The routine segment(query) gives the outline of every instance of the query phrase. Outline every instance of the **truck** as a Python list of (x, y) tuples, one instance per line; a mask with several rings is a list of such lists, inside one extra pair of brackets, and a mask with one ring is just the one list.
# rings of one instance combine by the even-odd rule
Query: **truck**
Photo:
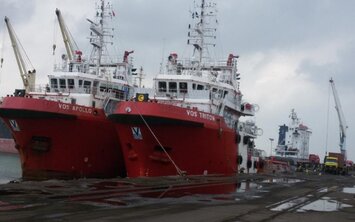
[(318, 166), (320, 163), (320, 159), (318, 155), (314, 154), (309, 154), (309, 161), (311, 165), (313, 165)]
[(344, 175), (348, 173), (348, 166), (347, 166), (345, 161), (344, 154), (340, 153), (329, 152), (324, 161), (324, 168), (325, 172), (327, 172), (335, 174), (340, 174)]

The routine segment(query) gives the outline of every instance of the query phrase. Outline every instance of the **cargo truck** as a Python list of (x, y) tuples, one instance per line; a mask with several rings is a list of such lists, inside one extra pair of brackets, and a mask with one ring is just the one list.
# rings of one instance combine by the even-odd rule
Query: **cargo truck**
[(341, 153), (337, 153), (329, 152), (329, 153), (325, 158), (324, 164), (325, 172), (327, 172), (335, 174), (342, 174), (344, 175), (348, 173), (348, 165), (347, 167), (344, 157), (345, 156)]

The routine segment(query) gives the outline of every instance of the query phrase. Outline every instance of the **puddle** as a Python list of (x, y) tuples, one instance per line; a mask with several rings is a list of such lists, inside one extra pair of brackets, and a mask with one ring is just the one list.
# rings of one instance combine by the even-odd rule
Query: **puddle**
[(355, 194), (355, 187), (344, 187), (342, 192), (351, 194)]
[(282, 211), (287, 210), (294, 207), (295, 206), (302, 203), (303, 202), (307, 201), (309, 199), (305, 197), (301, 197), (301, 198), (294, 199), (281, 204), (276, 207), (272, 208), (271, 211)]
[(242, 182), (237, 184), (237, 191), (235, 192), (239, 193), (243, 193), (251, 190), (258, 190), (262, 188), (262, 185), (259, 185), (253, 182), (251, 182), (245, 181), (247, 182)]
[(327, 188), (323, 188), (318, 191), (319, 193), (323, 193), (328, 192), (328, 188), (326, 187)]
[(308, 204), (297, 210), (297, 212), (317, 211), (320, 212), (328, 212), (337, 211), (340, 209), (347, 207), (352, 207), (352, 205), (345, 204), (335, 200), (332, 200), (328, 197), (324, 197), (324, 198), (315, 201), (309, 204)]
[(302, 182), (304, 181), (300, 179), (284, 178), (269, 178), (271, 179), (263, 180), (262, 183), (284, 183), (291, 184), (301, 182)]

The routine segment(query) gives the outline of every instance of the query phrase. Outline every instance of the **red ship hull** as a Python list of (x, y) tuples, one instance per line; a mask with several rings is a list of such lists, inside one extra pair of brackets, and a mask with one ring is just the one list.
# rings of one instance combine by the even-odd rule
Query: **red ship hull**
[[(232, 175), (236, 174), (237, 164), (236, 160), (237, 152), (236, 134), (235, 131), (226, 126), (222, 117), (171, 105), (147, 102), (122, 102), (117, 105), (115, 112), (108, 117), (116, 123), (116, 131), (119, 136), (126, 167), (128, 177), (177, 175), (178, 171), (170, 159), (171, 158), (179, 169), (189, 175), (201, 175), (211, 174)], [(165, 149), (169, 156), (164, 153), (160, 143)]]
[(21, 162), (23, 177), (33, 179), (62, 178), (94, 177), (103, 178), (121, 176), (125, 176), (125, 172), (122, 154), (118, 142), (113, 123), (107, 120), (105, 115), (102, 109), (96, 109), (88, 107), (61, 103), (47, 100), (22, 97), (6, 97), (0, 107), (0, 115), (11, 130), (16, 143), (16, 147), (19, 151)]

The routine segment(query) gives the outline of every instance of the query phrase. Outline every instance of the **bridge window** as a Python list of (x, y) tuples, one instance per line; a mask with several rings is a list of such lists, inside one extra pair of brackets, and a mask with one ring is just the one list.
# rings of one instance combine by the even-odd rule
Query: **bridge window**
[(75, 85), (74, 80), (75, 79), (69, 79), (67, 80), (68, 84), (68, 88), (70, 89), (73, 89)]
[(83, 82), (84, 81), (80, 79), (79, 82), (79, 88), (82, 88)]
[(59, 85), (61, 89), (66, 88), (66, 80), (64, 79), (59, 79)]
[(177, 92), (177, 83), (175, 82), (169, 82), (169, 92)]
[(204, 89), (204, 85), (202, 85), (198, 84), (197, 86), (197, 90), (203, 90)]
[(51, 88), (58, 88), (58, 80), (53, 78), (54, 79), (49, 80), (51, 81)]
[(84, 88), (90, 88), (91, 86), (91, 81), (84, 81)]
[(180, 93), (187, 93), (187, 83), (185, 82), (181, 82), (180, 81), (179, 86)]
[(167, 86), (166, 82), (158, 82), (158, 86), (159, 92), (166, 92), (167, 90)]

